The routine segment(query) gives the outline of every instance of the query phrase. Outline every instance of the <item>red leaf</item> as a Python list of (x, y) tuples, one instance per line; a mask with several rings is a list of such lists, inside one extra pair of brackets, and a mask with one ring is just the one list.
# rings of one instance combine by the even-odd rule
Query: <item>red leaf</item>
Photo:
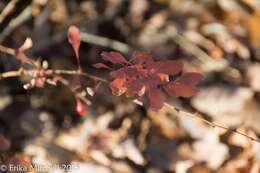
[(185, 73), (176, 80), (176, 82), (177, 82), (189, 85), (195, 85), (199, 83), (203, 78), (203, 76), (201, 74), (193, 72), (189, 73)]
[(170, 75), (174, 75), (177, 74), (182, 71), (183, 65), (182, 61), (176, 60), (164, 60), (166, 61), (161, 61), (154, 63), (153, 68), (154, 68), (156, 73), (162, 73)]
[(143, 83), (150, 88), (154, 88), (155, 86), (155, 88), (159, 86), (157, 85), (160, 85), (162, 81), (161, 80), (158, 76), (150, 76), (148, 77), (144, 79), (143, 78)]
[(110, 87), (112, 91), (112, 95), (113, 94), (117, 96), (119, 96), (125, 93), (127, 89), (125, 85), (125, 78), (119, 78), (114, 80), (110, 83)]
[(161, 109), (163, 107), (164, 101), (164, 97), (162, 95), (160, 90), (156, 88), (152, 87), (154, 88), (149, 88), (148, 95), (148, 97), (150, 104), (151, 109), (156, 111), (157, 110)]
[(126, 76), (126, 74), (123, 68), (116, 70), (110, 72), (110, 76), (113, 78), (125, 78)]
[(152, 55), (148, 53), (134, 52), (130, 61), (135, 61), (135, 60), (139, 62), (140, 64), (147, 63), (145, 64), (153, 63), (154, 61), (154, 60)]
[(169, 75), (161, 73), (156, 74), (156, 76), (163, 82), (169, 82)]
[(196, 87), (181, 83), (175, 81), (171, 81), (173, 82), (169, 82), (166, 86), (164, 86), (165, 91), (170, 95), (174, 97), (190, 97), (194, 95), (198, 92), (198, 89)]
[(104, 68), (107, 69), (112, 69), (110, 67), (105, 64), (101, 63), (97, 63), (92, 66), (98, 69)]
[(80, 41), (80, 30), (75, 26), (73, 25), (69, 27), (67, 36), (68, 38), (69, 43), (71, 44), (74, 50), (77, 60), (78, 67), (80, 67), (79, 56), (79, 50), (81, 42)]
[(102, 57), (105, 61), (109, 61), (113, 63), (114, 64), (125, 64), (123, 63), (127, 64), (129, 63), (122, 54), (121, 54), (117, 52), (102, 52), (101, 57), (102, 55)]
[(110, 74), (111, 77), (116, 78), (133, 78), (139, 75), (141, 75), (141, 74), (136, 68), (132, 67), (123, 67), (125, 68), (121, 68), (117, 70), (112, 71)]
[(140, 96), (144, 95), (145, 91), (145, 87), (143, 83), (141, 82), (143, 81), (138, 80), (134, 80), (134, 81), (127, 83), (127, 87), (126, 96), (128, 97), (132, 97), (136, 95), (140, 97)]

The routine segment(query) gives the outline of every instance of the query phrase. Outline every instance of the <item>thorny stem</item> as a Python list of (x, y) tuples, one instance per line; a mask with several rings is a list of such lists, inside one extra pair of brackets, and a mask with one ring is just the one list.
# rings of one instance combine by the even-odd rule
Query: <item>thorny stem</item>
[[(187, 116), (197, 119), (203, 122), (209, 126), (214, 128), (216, 127), (231, 132), (238, 134), (258, 143), (260, 143), (260, 140), (254, 137), (246, 135), (246, 134), (235, 129), (232, 129), (216, 123), (212, 122), (209, 121), (203, 118), (198, 114), (196, 113), (192, 113), (177, 109), (177, 108), (165, 102), (164, 101), (164, 106), (170, 109), (174, 114), (179, 115), (182, 111)], [(96, 81), (99, 81), (104, 83), (108, 83), (109, 81), (103, 78), (98, 77), (94, 75), (92, 75), (88, 73), (77, 70), (53, 70), (49, 69), (45, 71), (47, 76), (52, 75), (79, 75), (87, 77)], [(12, 71), (1, 73), (0, 74), (0, 79), (4, 78), (17, 77), (21, 76), (22, 75), (30, 74), (30, 70), (28, 70), (20, 69), (16, 71)], [(15, 50), (11, 48), (10, 48), (0, 45), (0, 52), (3, 52), (14, 56), (15, 54)], [(66, 86), (69, 87), (69, 83), (66, 79), (62, 78), (61, 77), (60, 82)], [(144, 105), (138, 101), (134, 100), (133, 102), (140, 105)]]

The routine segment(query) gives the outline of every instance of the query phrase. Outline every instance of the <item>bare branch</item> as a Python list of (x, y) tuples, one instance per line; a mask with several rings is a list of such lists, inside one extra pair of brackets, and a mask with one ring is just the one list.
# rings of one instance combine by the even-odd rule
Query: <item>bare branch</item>
[(238, 134), (247, 138), (258, 143), (260, 143), (260, 139), (252, 137), (253, 136), (249, 136), (244, 133), (241, 132), (235, 129), (229, 128), (219, 124), (212, 122), (209, 121), (201, 117), (198, 113), (194, 113), (194, 114), (181, 110), (180, 110), (173, 106), (167, 103), (164, 103), (164, 107), (165, 106), (171, 110), (175, 115), (179, 115), (181, 112), (185, 113), (184, 115), (191, 117), (195, 119), (197, 119), (203, 122), (209, 126), (215, 128), (215, 127), (226, 130), (227, 131)]

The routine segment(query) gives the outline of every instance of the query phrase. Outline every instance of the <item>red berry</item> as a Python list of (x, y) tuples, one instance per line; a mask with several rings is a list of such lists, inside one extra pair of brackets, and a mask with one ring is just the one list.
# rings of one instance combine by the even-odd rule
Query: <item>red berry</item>
[(76, 111), (78, 115), (79, 116), (84, 116), (86, 112), (86, 106), (79, 100), (77, 100), (76, 107)]

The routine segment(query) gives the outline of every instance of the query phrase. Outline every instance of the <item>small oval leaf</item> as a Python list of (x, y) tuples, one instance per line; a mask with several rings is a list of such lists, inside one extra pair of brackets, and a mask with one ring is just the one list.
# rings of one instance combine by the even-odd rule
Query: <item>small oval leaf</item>
[(178, 60), (164, 60), (166, 61), (161, 61), (154, 63), (153, 67), (157, 73), (161, 73), (170, 75), (174, 75), (177, 74), (182, 71), (183, 65), (182, 61)]
[(69, 27), (67, 35), (69, 43), (71, 44), (75, 53), (77, 59), (78, 67), (80, 66), (79, 57), (79, 50), (81, 42), (80, 41), (80, 30), (75, 26), (73, 25)]
[(198, 89), (196, 87), (173, 81), (171, 82), (169, 82), (165, 87), (164, 85), (164, 89), (170, 96), (177, 97), (191, 97), (197, 93), (198, 91)]
[(102, 52), (101, 57), (102, 55), (102, 57), (105, 61), (109, 61), (114, 64), (127, 64), (129, 63), (122, 54), (121, 54), (117, 52)]
[(176, 80), (176, 82), (177, 82), (189, 85), (195, 85), (199, 83), (203, 78), (203, 76), (201, 74), (193, 72), (189, 72), (191, 73), (185, 73)]
[(103, 69), (101, 68), (108, 69), (112, 69), (110, 67), (105, 64), (101, 63), (97, 63), (92, 66), (98, 69)]
[(119, 96), (125, 93), (127, 89), (125, 85), (125, 81), (126, 82), (124, 78), (119, 78), (114, 80), (110, 83), (110, 87), (112, 91), (113, 96), (114, 95)]
[(164, 103), (164, 97), (162, 95), (160, 90), (156, 88), (152, 87), (154, 88), (150, 88), (148, 91), (147, 95), (149, 100), (150, 106), (152, 110), (156, 111), (162, 108)]

